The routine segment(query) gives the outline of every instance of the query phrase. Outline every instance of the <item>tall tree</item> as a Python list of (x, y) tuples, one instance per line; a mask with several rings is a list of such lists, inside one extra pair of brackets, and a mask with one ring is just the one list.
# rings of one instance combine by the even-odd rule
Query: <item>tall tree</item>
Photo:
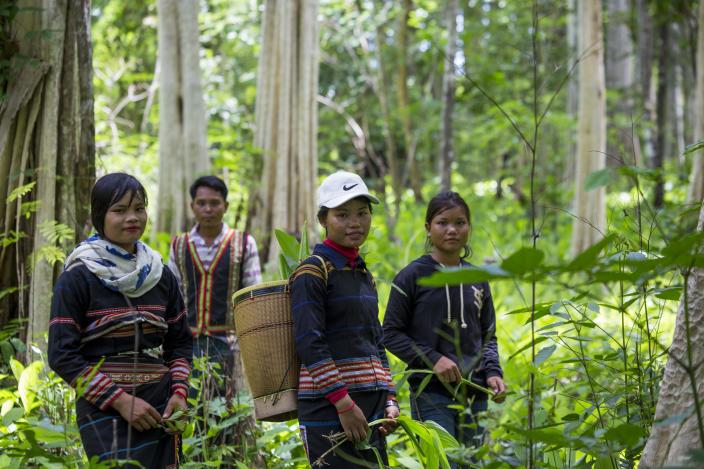
[(271, 235), (274, 228), (298, 233), (306, 221), (311, 234), (316, 222), (315, 192), (317, 185), (317, 119), (318, 43), (317, 0), (293, 0), (284, 2), (267, 0), (265, 4), (262, 31), (262, 45), (257, 82), (255, 145), (261, 149), (263, 157), (263, 168), (261, 181), (250, 209), (253, 230), (262, 243), (262, 260), (272, 260), (278, 251), (276, 241)]
[(156, 230), (174, 233), (185, 230), (188, 223), (188, 188), (194, 177), (208, 172), (210, 168), (206, 142), (207, 124), (200, 72), (199, 55), (198, 0), (157, 0), (158, 22), (158, 51), (160, 64), (159, 85), (159, 188)]
[(636, 23), (637, 27), (636, 56), (637, 79), (640, 86), (639, 113), (639, 126), (642, 130), (643, 150), (640, 150), (640, 144), (636, 155), (640, 161), (649, 161), (655, 153), (653, 133), (650, 126), (654, 120), (654, 110), (652, 92), (653, 59), (654, 43), (653, 18), (649, 10), (650, 0), (636, 0)]
[(632, 109), (632, 90), (634, 75), (634, 51), (630, 31), (628, 27), (629, 15), (629, 2), (625, 0), (607, 1), (606, 49), (605, 60), (606, 88), (617, 92), (617, 99), (612, 109), (608, 109), (609, 125), (616, 132), (608, 132), (613, 138), (607, 143), (608, 155), (617, 155), (623, 152), (627, 154), (632, 152), (624, 150), (630, 146), (631, 128), (630, 120)]
[(416, 142), (412, 131), (411, 114), (411, 107), (409, 97), (408, 82), (409, 19), (413, 6), (413, 0), (403, 0), (402, 9), (402, 13), (399, 20), (398, 39), (399, 63), (398, 63), (397, 86), (399, 113), (401, 118), (406, 156), (407, 177), (411, 188), (413, 190), (416, 201), (422, 201), (422, 184), (420, 171), (418, 162), (416, 158)]
[(579, 49), (583, 57), (579, 67), (579, 96), (574, 211), (576, 217), (573, 224), (572, 245), (573, 253), (581, 252), (599, 239), (606, 227), (605, 204), (605, 190), (603, 186), (588, 191), (585, 187), (586, 178), (590, 173), (604, 169), (605, 165), (606, 124), (605, 105), (605, 87), (601, 9), (600, 0), (578, 2), (579, 34)]
[(10, 203), (0, 205), (0, 232), (4, 246), (0, 251), (0, 283), (4, 292), (0, 306), (0, 323), (15, 315), (28, 318), (27, 342), (42, 345), (40, 338), (48, 328), (50, 302), (56, 263), (63, 259), (61, 247), (67, 248), (83, 237), (88, 218), (87, 194), (93, 182), (95, 161), (89, 2), (85, 0), (35, 0), (23, 2), (21, 9), (15, 4), (11, 43), (15, 52), (10, 58), (12, 65), (6, 83), (7, 98), (0, 105), (0, 195)]
[(663, 207), (664, 199), (664, 178), (662, 174), (667, 147), (668, 137), (668, 76), (671, 66), (671, 26), (668, 16), (670, 6), (668, 2), (656, 2), (657, 17), (658, 25), (657, 29), (658, 35), (658, 75), (656, 97), (656, 129), (655, 150), (650, 161), (651, 167), (657, 170), (655, 183), (653, 204), (657, 208)]
[(453, 115), (456, 85), (455, 72), (455, 62), (457, 35), (457, 24), (458, 4), (457, 0), (448, 0), (446, 10), (446, 21), (448, 34), (445, 52), (444, 68), (442, 88), (443, 104), (441, 131), (441, 145), (439, 161), (440, 165), (441, 190), (446, 191), (451, 189), (452, 163), (454, 159), (453, 132)]
[[(643, 452), (639, 468), (648, 469), (669, 466), (683, 466), (688, 462), (691, 450), (704, 448), (704, 424), (703, 420), (704, 390), (704, 349), (701, 345), (704, 340), (704, 268), (693, 268), (685, 278), (686, 283), (677, 314), (674, 334), (661, 384), (655, 415), (656, 422), (677, 416), (673, 422), (654, 425)], [(701, 232), (704, 227), (704, 205), (701, 205), (697, 230)]]
[[(704, 1), (700, 1), (698, 19), (698, 38), (696, 68), (695, 116), (694, 137), (695, 142), (704, 139), (704, 29)], [(687, 198), (688, 202), (700, 202), (704, 196), (704, 150), (700, 150), (693, 154), (692, 163), (692, 173)]]

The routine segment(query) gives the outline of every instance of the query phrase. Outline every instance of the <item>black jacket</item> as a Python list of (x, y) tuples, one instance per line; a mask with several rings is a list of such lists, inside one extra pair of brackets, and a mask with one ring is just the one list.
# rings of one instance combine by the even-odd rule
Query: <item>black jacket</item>
[(378, 298), (375, 284), (361, 257), (356, 258), (356, 268), (350, 268), (343, 256), (324, 244), (318, 244), (312, 253), (326, 260), (325, 272), (317, 258), (312, 256), (302, 262), (291, 276), (291, 301), (296, 350), (301, 362), (298, 395), (300, 399), (329, 398), (338, 392), (384, 391), (394, 395), (394, 388), (383, 343), (382, 329), (378, 317)]
[[(394, 280), (385, 315), (383, 326), (386, 348), (406, 363), (409, 369), (430, 369), (443, 355), (457, 363), (464, 377), (471, 376), (474, 382), (486, 386), (486, 378), (493, 376), (502, 376), (495, 333), (496, 323), (493, 301), (488, 283), (466, 284), (459, 286), (431, 287), (416, 284), (420, 278), (433, 274), (441, 266), (429, 255), (423, 255), (401, 270)], [(429, 391), (449, 393), (446, 387), (434, 377), (425, 389)], [(413, 374), (409, 379), (409, 383), (415, 392), (426, 374)], [(481, 399), (488, 397), (482, 393), (476, 394), (470, 389), (469, 394)], [(471, 265), (463, 261), (462, 266)]]

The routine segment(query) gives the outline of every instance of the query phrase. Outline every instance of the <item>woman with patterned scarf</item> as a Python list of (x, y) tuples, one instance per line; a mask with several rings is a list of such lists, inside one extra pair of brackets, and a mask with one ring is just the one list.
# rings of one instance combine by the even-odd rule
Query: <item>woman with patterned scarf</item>
[(84, 448), (89, 459), (96, 455), (100, 460), (131, 460), (139, 462), (144, 468), (177, 468), (180, 452), (179, 435), (165, 428), (162, 422), (178, 410), (186, 408), (192, 346), (192, 339), (179, 289), (173, 274), (163, 266), (161, 256), (139, 240), (145, 229), (147, 196), (140, 182), (129, 174), (115, 173), (99, 178), (91, 192), (91, 219), (97, 233), (78, 245), (68, 257), (53, 294), (49, 335), (48, 357), (51, 368), (77, 391), (77, 421)]

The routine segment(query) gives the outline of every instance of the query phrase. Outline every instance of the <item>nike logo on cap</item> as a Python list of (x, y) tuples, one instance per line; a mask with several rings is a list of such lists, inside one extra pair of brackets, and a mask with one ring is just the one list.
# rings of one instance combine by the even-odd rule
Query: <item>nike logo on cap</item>
[(344, 185), (342, 187), (344, 191), (348, 191), (357, 186), (359, 184), (357, 183), (350, 186)]

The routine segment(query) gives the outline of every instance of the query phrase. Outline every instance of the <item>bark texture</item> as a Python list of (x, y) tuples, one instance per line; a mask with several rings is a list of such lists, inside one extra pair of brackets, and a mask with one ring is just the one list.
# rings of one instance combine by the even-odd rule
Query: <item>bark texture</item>
[[(657, 422), (670, 418), (680, 421), (667, 425), (655, 425), (646, 444), (639, 467), (643, 469), (659, 468), (665, 466), (681, 466), (687, 463), (689, 451), (703, 447), (704, 435), (701, 434), (695, 403), (695, 387), (700, 404), (704, 398), (704, 351), (702, 345), (704, 341), (704, 269), (695, 268), (691, 271), (687, 284), (687, 295), (682, 297), (677, 315), (675, 330), (658, 398), (655, 417)], [(701, 208), (697, 230), (701, 231), (704, 225), (704, 206)], [(693, 369), (692, 376), (687, 373), (685, 366)]]
[(261, 149), (263, 157), (262, 178), (251, 207), (248, 219), (252, 220), (252, 230), (262, 246), (261, 254), (263, 262), (275, 260), (279, 251), (277, 241), (272, 235), (275, 228), (298, 234), (306, 222), (311, 236), (316, 232), (317, 144), (318, 25), (317, 19), (318, 0), (293, 0), (284, 2), (267, 0), (265, 4), (262, 32), (263, 36), (257, 83), (255, 146)]
[[(13, 66), (7, 85), (8, 100), (0, 104), (0, 170), (4, 176), (0, 184), (0, 197), (6, 200), (17, 188), (26, 188), (20, 195), (16, 191), (8, 203), (0, 206), (0, 236), (5, 240), (19, 239), (0, 248), (0, 292), (0, 325), (15, 317), (27, 319), (27, 342), (43, 346), (42, 336), (47, 330), (52, 287), (61, 251), (69, 248), (86, 234), (88, 211), (86, 190), (92, 186), (94, 177), (94, 133), (92, 91), (92, 72), (88, 2), (83, 0), (30, 0), (19, 3), (20, 9), (11, 26), (17, 40)], [(59, 245), (56, 238), (58, 222), (73, 231), (73, 236), (63, 237), (64, 245)]]
[(605, 88), (601, 10), (601, 1), (590, 1), (578, 2), (579, 34), (579, 49), (584, 56), (579, 66), (579, 93), (578, 128), (576, 162), (574, 212), (576, 217), (573, 224), (572, 243), (572, 252), (579, 253), (600, 239), (606, 227), (605, 206), (605, 191), (603, 186), (589, 191), (585, 190), (585, 181), (588, 175), (605, 167), (606, 124), (605, 105)]
[(207, 152), (207, 121), (200, 74), (199, 53), (198, 0), (157, 0), (158, 22), (158, 50), (160, 66), (159, 81), (160, 88), (159, 95), (159, 179), (158, 210), (156, 230), (172, 233), (183, 231), (189, 224), (189, 209), (190, 197), (187, 190), (196, 177), (207, 174), (210, 169), (210, 163)]
[(443, 95), (443, 105), (441, 129), (441, 152), (439, 160), (440, 164), (441, 191), (449, 191), (452, 187), (451, 176), (454, 157), (453, 134), (453, 114), (456, 84), (454, 59), (455, 60), (457, 36), (457, 28), (456, 24), (458, 9), (458, 4), (457, 0), (449, 0), (447, 4), (446, 13), (446, 17), (448, 36), (448, 40), (445, 51), (445, 68), (443, 76), (442, 97)]
[[(699, 26), (698, 31), (696, 70), (695, 112), (694, 139), (693, 143), (704, 139), (704, 1), (700, 1), (699, 7), (698, 22)], [(692, 168), (690, 184), (688, 194), (688, 202), (693, 203), (700, 202), (704, 196), (704, 150), (700, 150), (692, 155)]]

